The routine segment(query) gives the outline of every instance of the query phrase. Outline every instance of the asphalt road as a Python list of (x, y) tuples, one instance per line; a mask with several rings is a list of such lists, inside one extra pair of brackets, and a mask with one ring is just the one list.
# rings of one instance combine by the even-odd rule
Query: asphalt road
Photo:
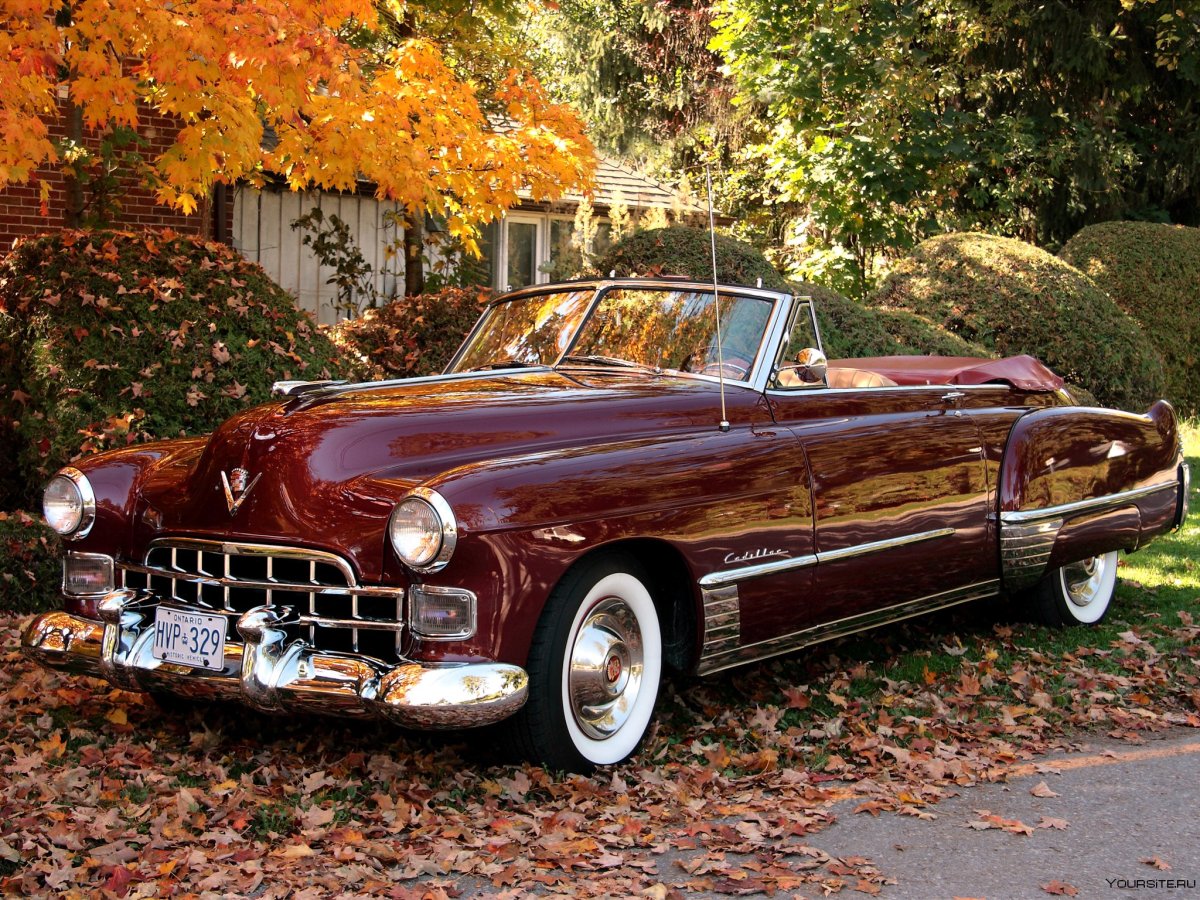
[[(1071, 753), (1049, 755), (1031, 764), (1015, 768), (1007, 783), (962, 788), (960, 794), (931, 808), (938, 818), (928, 821), (892, 814), (853, 814), (853, 804), (838, 805), (838, 822), (807, 841), (835, 856), (865, 856), (897, 883), (883, 886), (882, 900), (938, 900), (956, 898), (999, 900), (1069, 896), (1080, 898), (1200, 898), (1200, 734), (1190, 729), (1149, 737), (1145, 744), (1090, 739)], [(1028, 835), (993, 827), (976, 830), (998, 821), (986, 815), (1034, 827)]]

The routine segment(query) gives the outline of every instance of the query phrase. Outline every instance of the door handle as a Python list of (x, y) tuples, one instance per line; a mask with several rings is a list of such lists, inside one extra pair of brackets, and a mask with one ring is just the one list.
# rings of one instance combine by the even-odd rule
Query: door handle
[(942, 401), (951, 402), (956, 402), (966, 396), (965, 392), (959, 391), (951, 391), (944, 394), (941, 398)]

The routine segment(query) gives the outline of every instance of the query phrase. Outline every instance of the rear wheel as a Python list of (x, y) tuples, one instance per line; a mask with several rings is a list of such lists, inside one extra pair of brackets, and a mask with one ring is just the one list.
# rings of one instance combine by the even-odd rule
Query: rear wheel
[(1030, 610), (1039, 622), (1056, 627), (1098, 624), (1108, 612), (1115, 589), (1117, 570), (1118, 550), (1066, 565), (1048, 573), (1028, 596)]
[(635, 752), (651, 720), (661, 678), (662, 644), (658, 615), (644, 575), (635, 559), (622, 555), (587, 560), (568, 573), (552, 593), (535, 632), (528, 663), (529, 696), (523, 709), (506, 723), (507, 736), (516, 751), (553, 769), (586, 772), (595, 766), (620, 762)]

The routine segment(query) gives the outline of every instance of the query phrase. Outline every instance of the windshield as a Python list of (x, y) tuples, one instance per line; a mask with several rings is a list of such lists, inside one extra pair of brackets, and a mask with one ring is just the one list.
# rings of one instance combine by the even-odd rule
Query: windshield
[(488, 368), (552, 365), (565, 351), (576, 334), (595, 292), (590, 289), (531, 295), (497, 303), (487, 310), (479, 327), (472, 335), (452, 371), (466, 371)]
[(571, 350), (567, 361), (601, 358), (617, 359), (644, 366), (715, 375), (723, 362), (725, 377), (746, 380), (760, 349), (773, 306), (770, 300), (722, 294), (720, 304), (721, 355), (717, 347), (717, 322), (712, 291), (615, 288), (605, 293)]
[(451, 371), (457, 372), (493, 368), (567, 364), (674, 370), (747, 381), (760, 349), (772, 311), (772, 300), (723, 294), (720, 299), (721, 350), (718, 354), (717, 321), (713, 291), (687, 289), (614, 287), (604, 292), (589, 316), (586, 312), (594, 297), (593, 289), (526, 295), (490, 307)]

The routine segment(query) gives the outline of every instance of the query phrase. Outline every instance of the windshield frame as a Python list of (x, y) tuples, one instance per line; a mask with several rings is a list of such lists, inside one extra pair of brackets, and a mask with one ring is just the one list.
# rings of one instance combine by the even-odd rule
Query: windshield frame
[[(492, 309), (500, 304), (553, 293), (592, 291), (592, 296), (578, 326), (564, 350), (552, 363), (487, 370), (469, 370), (491, 375), (582, 368), (615, 373), (645, 375), (645, 369), (606, 366), (563, 360), (573, 354), (579, 340), (606, 294), (615, 289), (707, 292), (713, 294), (713, 283), (679, 279), (628, 279), (583, 280), (531, 286), (499, 296), (488, 305), (444, 370), (445, 374), (464, 375), (467, 371), (457, 371), (456, 367)], [(771, 309), (750, 371), (744, 379), (724, 377), (725, 384), (749, 387), (760, 393), (765, 390), (767, 381), (776, 364), (775, 358), (781, 334), (793, 316), (794, 300), (791, 294), (758, 288), (719, 284), (716, 289), (721, 297), (741, 297), (769, 301)], [(675, 370), (662, 370), (671, 374), (716, 384), (722, 380), (715, 375)]]

